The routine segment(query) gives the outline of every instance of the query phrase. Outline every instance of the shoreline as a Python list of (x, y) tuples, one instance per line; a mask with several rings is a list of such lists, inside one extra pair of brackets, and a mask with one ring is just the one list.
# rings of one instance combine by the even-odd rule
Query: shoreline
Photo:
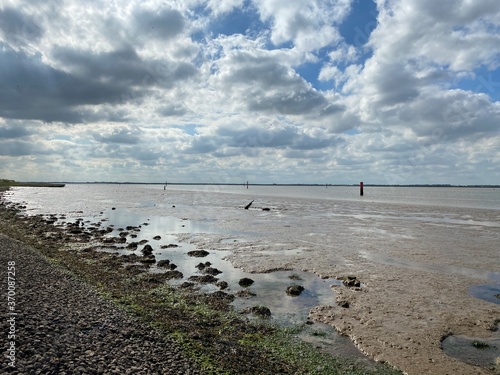
[[(51, 220), (37, 216), (29, 218), (16, 216), (16, 209), (6, 209), (2, 201), (0, 205), (0, 232), (10, 237), (19, 239), (33, 247), (35, 251), (42, 254), (60, 267), (67, 269), (78, 278), (95, 288), (112, 302), (134, 315), (144, 323), (154, 324), (167, 337), (174, 337), (177, 344), (181, 346), (192, 366), (219, 373), (226, 371), (233, 373), (252, 373), (257, 366), (264, 373), (315, 373), (310, 367), (314, 363), (325, 366), (322, 373), (341, 374), (344, 368), (351, 368), (352, 364), (341, 359), (328, 356), (316, 357), (302, 344), (285, 344), (291, 338), (284, 336), (278, 329), (263, 323), (250, 323), (248, 320), (231, 312), (224, 298), (224, 294), (219, 293), (216, 298), (207, 295), (194, 297), (169, 287), (160, 277), (137, 274), (131, 269), (123, 268), (123, 261), (113, 254), (99, 253), (88, 248), (89, 237), (84, 233), (72, 234), (67, 230), (60, 230), (53, 226)], [(378, 365), (371, 369), (360, 368), (358, 373), (377, 374), (399, 373), (382, 365)], [(68, 250), (61, 247), (65, 242), (80, 243), (82, 250)], [(293, 357), (299, 348), (307, 353), (302, 360)], [(267, 343), (267, 349), (258, 345)], [(286, 348), (288, 353), (278, 353)]]

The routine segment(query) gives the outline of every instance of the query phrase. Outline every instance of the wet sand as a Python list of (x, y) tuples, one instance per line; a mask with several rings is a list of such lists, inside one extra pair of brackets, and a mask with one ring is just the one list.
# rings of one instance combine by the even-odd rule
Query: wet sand
[[(249, 272), (264, 272), (277, 269), (306, 270), (328, 279), (354, 274), (363, 284), (360, 290), (343, 287), (332, 287), (332, 305), (316, 307), (311, 313), (312, 318), (329, 324), (350, 337), (360, 349), (372, 358), (390, 363), (408, 374), (494, 374), (500, 371), (470, 365), (449, 356), (441, 350), (441, 340), (449, 334), (479, 338), (498, 337), (499, 333), (491, 331), (495, 321), (500, 318), (500, 305), (473, 297), (469, 293), (469, 287), (476, 285), (500, 285), (500, 211), (484, 209), (419, 206), (366, 202), (318, 201), (271, 197), (258, 199), (249, 210), (244, 210), (240, 204), (251, 200), (244, 196), (216, 194), (210, 198), (210, 206), (197, 206), (192, 202), (207, 201), (207, 194), (192, 194), (168, 192), (168, 201), (161, 206), (148, 206), (143, 209), (152, 217), (161, 209), (161, 216), (185, 217), (191, 221), (209, 222), (211, 226), (235, 232), (234, 236), (241, 236), (245, 241), (230, 242), (231, 238), (222, 231), (211, 233), (177, 233), (181, 241), (191, 242), (200, 248), (229, 250), (227, 258), (235, 266)], [(341, 308), (334, 299), (349, 302), (349, 308)], [(262, 207), (270, 207), (270, 211), (263, 212)]]
[(435, 374), (463, 375), (500, 373), (500, 369), (487, 369), (469, 365), (447, 355), (441, 348), (441, 339), (449, 334), (483, 338), (499, 337), (499, 332), (492, 332), (494, 321), (500, 318), (500, 305), (472, 297), (468, 292), (470, 285), (491, 284), (500, 287), (500, 229), (497, 225), (500, 215), (496, 210), (446, 209), (446, 214), (460, 215), (464, 220), (425, 218), (404, 223), (401, 218), (365, 218), (358, 228), (338, 222), (332, 236), (316, 236), (297, 226), (296, 231), (303, 239), (305, 249), (299, 255), (283, 254), (290, 246), (284, 241), (270, 251), (263, 252), (264, 242), (256, 241), (250, 245), (241, 244), (230, 258), (234, 265), (253, 272), (262, 272), (275, 268), (292, 268), (312, 271), (321, 276), (333, 278), (346, 275), (355, 275), (363, 284), (361, 289), (334, 287), (338, 301), (349, 301), (349, 308), (343, 308), (335, 304), (331, 306), (320, 306), (312, 310), (311, 318), (334, 326), (338, 331), (351, 337), (358, 348), (376, 360), (388, 362), (410, 375)]

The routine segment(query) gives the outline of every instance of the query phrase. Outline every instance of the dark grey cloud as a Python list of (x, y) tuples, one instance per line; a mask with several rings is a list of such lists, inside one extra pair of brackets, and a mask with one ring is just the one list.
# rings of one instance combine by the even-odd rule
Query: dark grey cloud
[(162, 106), (164, 107), (158, 109), (157, 113), (161, 115), (166, 117), (177, 116), (182, 116), (187, 113), (187, 108), (182, 104), (169, 104), (169, 105)]
[(215, 133), (203, 135), (204, 134), (194, 136), (189, 149), (188, 153), (214, 153), (215, 156), (222, 157), (233, 156), (242, 154), (248, 156), (256, 156), (260, 153), (259, 149), (286, 149), (295, 150), (301, 152), (318, 149), (322, 149), (338, 145), (344, 141), (336, 136), (326, 133), (316, 136), (303, 133), (299, 127), (293, 126), (252, 127), (242, 128), (228, 126), (218, 127)]
[(226, 145), (232, 147), (283, 147), (291, 144), (296, 136), (296, 131), (291, 127), (279, 127), (275, 128), (255, 127), (251, 127), (243, 129), (228, 127), (222, 127), (218, 129), (217, 134)]
[(52, 67), (44, 63), (40, 56), (29, 56), (22, 52), (15, 51), (5, 45), (0, 44), (0, 116), (5, 118), (20, 119), (36, 119), (48, 122), (59, 121), (71, 123), (82, 122), (84, 112), (74, 107), (87, 104), (91, 105), (114, 102), (128, 90), (127, 86), (120, 83), (114, 86), (88, 77), (77, 77), (64, 71)]
[(94, 139), (101, 143), (122, 144), (136, 144), (140, 143), (142, 132), (138, 127), (120, 127), (115, 129), (109, 134), (100, 134), (96, 133), (93, 135)]
[(310, 85), (299, 75), (290, 68), (280, 63), (277, 57), (261, 56), (247, 52), (234, 53), (229, 60), (230, 67), (228, 73), (224, 75), (224, 86), (228, 92), (234, 91), (241, 96), (249, 110), (256, 111), (296, 115), (313, 113), (328, 107), (329, 103), (324, 96)]
[(204, 154), (213, 152), (217, 150), (221, 145), (216, 139), (211, 137), (206, 136), (194, 135), (192, 139), (186, 152), (189, 154)]
[(476, 94), (460, 90), (451, 90), (444, 93), (436, 93), (412, 102), (399, 111), (399, 119), (409, 126), (419, 137), (428, 137), (435, 143), (466, 138), (470, 139), (498, 134), (500, 127), (500, 108), (492, 104), (489, 98), (483, 94)]
[(44, 146), (35, 141), (16, 139), (0, 139), (0, 155), (15, 157), (22, 156), (30, 155), (53, 154), (53, 150), (48, 149)]
[[(48, 122), (59, 121), (69, 123), (77, 123), (96, 120), (96, 113), (80, 107), (84, 105), (117, 104), (127, 102), (131, 100), (136, 101), (151, 94), (152, 87), (172, 88), (179, 81), (188, 79), (197, 74), (196, 68), (190, 64), (165, 61), (143, 61), (132, 48), (127, 48), (110, 52), (94, 53), (89, 51), (58, 47), (54, 49), (54, 57), (66, 70), (52, 67), (43, 62), (40, 55), (29, 55), (21, 51), (15, 51), (4, 44), (0, 44), (0, 116), (5, 118), (20, 119), (36, 119)], [(115, 120), (121, 120), (119, 115), (112, 111)], [(105, 116), (109, 111), (101, 111), (100, 115)], [(99, 120), (113, 120), (102, 116)]]
[(324, 97), (319, 93), (312, 90), (304, 92), (281, 92), (270, 94), (262, 91), (252, 93), (247, 100), (247, 106), (250, 111), (254, 111), (277, 112), (281, 114), (297, 115), (310, 113), (313, 110), (321, 106), (326, 106), (327, 103)]
[(109, 52), (94, 53), (86, 50), (79, 50), (67, 47), (56, 47), (52, 52), (52, 57), (55, 59), (75, 76), (93, 80), (93, 81), (108, 80), (115, 86), (122, 85), (148, 85), (155, 82), (147, 79), (149, 74), (145, 63), (137, 54), (134, 49), (129, 47)]
[(169, 39), (174, 37), (182, 32), (186, 26), (186, 22), (183, 16), (179, 11), (171, 9), (163, 9), (157, 12), (139, 9), (134, 13), (135, 29), (139, 34), (163, 40)]
[(4, 125), (0, 125), (0, 139), (4, 138), (5, 139), (19, 138), (31, 135), (32, 133), (26, 129), (26, 127), (21, 124), (17, 125), (3, 124)]
[(115, 51), (95, 53), (91, 51), (60, 47), (54, 49), (52, 56), (74, 75), (83, 79), (98, 81), (105, 81), (112, 85), (119, 87), (133, 87), (146, 89), (151, 86), (160, 86), (164, 88), (171, 88), (179, 81), (189, 79), (198, 73), (196, 67), (189, 63), (166, 60), (143, 60), (132, 47), (128, 46)]
[(391, 64), (387, 64), (379, 67), (380, 73), (375, 78), (375, 86), (379, 94), (377, 102), (378, 105), (387, 106), (408, 102), (416, 98), (419, 94), (419, 89), (421, 86), (421, 82), (414, 76), (415, 72), (409, 69), (404, 64), (395, 63)]
[(6, 7), (0, 10), (0, 31), (6, 41), (17, 46), (24, 45), (29, 42), (38, 41), (43, 35), (43, 28), (38, 23), (35, 18), (27, 15), (17, 9), (10, 7)]

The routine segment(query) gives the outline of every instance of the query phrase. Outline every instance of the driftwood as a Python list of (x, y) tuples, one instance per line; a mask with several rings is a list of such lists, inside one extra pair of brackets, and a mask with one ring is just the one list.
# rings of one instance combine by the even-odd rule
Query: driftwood
[(249, 208), (252, 204), (254, 200), (251, 201), (251, 202), (244, 207), (244, 209), (249, 209)]

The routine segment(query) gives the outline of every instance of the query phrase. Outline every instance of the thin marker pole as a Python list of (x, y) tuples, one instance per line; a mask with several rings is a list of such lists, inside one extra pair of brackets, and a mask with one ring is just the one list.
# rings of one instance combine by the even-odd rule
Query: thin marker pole
[(360, 196), (363, 196), (364, 195), (363, 188), (363, 182), (360, 182)]

